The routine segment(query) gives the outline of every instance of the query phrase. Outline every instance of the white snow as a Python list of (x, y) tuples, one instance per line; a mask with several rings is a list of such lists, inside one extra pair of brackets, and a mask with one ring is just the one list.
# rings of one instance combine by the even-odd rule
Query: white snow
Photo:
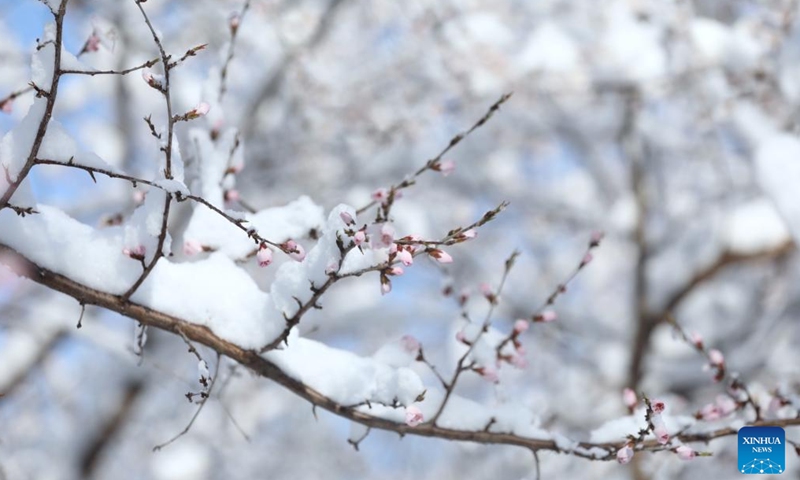
[(766, 198), (759, 198), (739, 206), (729, 213), (724, 225), (723, 235), (724, 241), (732, 252), (744, 254), (754, 253), (776, 247), (789, 238), (789, 232), (784, 221), (778, 213), (774, 205)]
[(797, 189), (800, 184), (800, 141), (794, 136), (787, 134), (777, 134), (768, 138), (759, 145), (755, 157), (755, 163), (757, 178), (762, 189), (772, 200), (795, 240), (800, 242), (800, 203), (796, 200)]
[(563, 73), (578, 69), (580, 59), (580, 51), (575, 41), (566, 34), (556, 23), (547, 21), (537, 27), (530, 35), (522, 51), (517, 58), (517, 66), (521, 73), (525, 73), (533, 71), (539, 71), (551, 73)]

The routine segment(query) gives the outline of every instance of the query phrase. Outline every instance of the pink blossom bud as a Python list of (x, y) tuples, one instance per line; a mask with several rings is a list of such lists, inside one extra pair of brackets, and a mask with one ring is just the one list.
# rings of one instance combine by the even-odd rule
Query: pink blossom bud
[(397, 266), (395, 266), (388, 269), (387, 268), (387, 273), (388, 275), (397, 276), (403, 275), (404, 271), (401, 267)]
[(499, 381), (498, 373), (496, 369), (492, 367), (483, 367), (478, 369), (478, 373), (485, 379), (493, 383), (498, 383)]
[(392, 255), (396, 254), (398, 250), (398, 245), (395, 243), (391, 243), (391, 244), (389, 247), (389, 254)]
[(0, 111), (5, 112), (3, 113), (10, 114), (12, 111), (12, 105), (13, 101), (10, 98), (0, 102)]
[(444, 176), (448, 176), (455, 170), (456, 166), (454, 161), (450, 160), (446, 160), (435, 163), (431, 168), (434, 170), (441, 172)]
[(269, 266), (272, 262), (273, 257), (272, 250), (266, 246), (262, 246), (258, 251), (256, 256), (257, 256), (258, 265), (261, 267), (265, 267)]
[(82, 50), (84, 52), (95, 52), (99, 50), (100, 41), (100, 37), (98, 36), (96, 32), (92, 32), (92, 33), (87, 40)]
[(183, 251), (186, 256), (191, 256), (195, 255), (204, 251), (202, 244), (195, 240), (186, 240), (183, 245)]
[(706, 405), (700, 410), (696, 416), (703, 420), (710, 421), (714, 421), (720, 419), (722, 416), (720, 411), (717, 405), (712, 403)]
[(230, 15), (228, 23), (229, 27), (230, 30), (232, 34), (236, 34), (237, 31), (240, 25), (240, 21), (241, 21), (240, 15), (238, 13), (234, 13)]
[(625, 446), (619, 449), (617, 453), (617, 460), (619, 464), (626, 464), (630, 462), (634, 455), (634, 451), (629, 445), (625, 445)]
[(420, 342), (414, 337), (410, 335), (404, 335), (401, 339), (404, 348), (407, 352), (412, 353), (418, 353), (420, 349)]
[(485, 297), (489, 298), (494, 296), (494, 293), (491, 286), (487, 283), (482, 283), (478, 286), (479, 290)]
[(389, 246), (393, 245), (394, 235), (395, 235), (395, 231), (392, 225), (388, 224), (384, 224), (381, 228), (380, 233), (381, 239), (381, 243)]
[(474, 238), (477, 236), (477, 232), (473, 229), (469, 229), (459, 234), (457, 237), (458, 240), (463, 241)]
[(389, 193), (387, 189), (385, 188), (378, 188), (371, 194), (371, 198), (375, 201), (382, 203), (383, 203), (388, 199)]
[(299, 244), (292, 240), (288, 240), (281, 245), (281, 249), (293, 259), (299, 262), (303, 261), (306, 255), (304, 248)]
[(519, 319), (515, 321), (513, 329), (515, 333), (519, 334), (524, 332), (528, 330), (529, 326), (528, 321), (523, 319)]
[(339, 213), (341, 220), (348, 226), (354, 225), (356, 223), (352, 215), (345, 211), (343, 211)]
[(604, 233), (605, 232), (596, 230), (591, 233), (590, 242), (590, 248), (593, 248), (598, 246), (603, 239), (604, 237)]
[(427, 251), (428, 255), (432, 257), (438, 261), (438, 262), (443, 264), (452, 263), (453, 260), (451, 256), (444, 251), (439, 249), (431, 249)]
[(329, 275), (336, 273), (339, 267), (338, 262), (336, 261), (331, 261), (326, 267), (325, 272), (328, 276)]
[(225, 201), (230, 202), (235, 202), (239, 200), (240, 199), (240, 195), (238, 191), (234, 189), (229, 190), (225, 191), (224, 196)]
[(653, 432), (658, 442), (663, 445), (669, 442), (669, 435), (665, 425), (661, 424), (656, 426)]
[(679, 458), (685, 461), (690, 460), (696, 456), (696, 452), (691, 448), (682, 444), (681, 446), (677, 447), (675, 451)]
[(724, 365), (724, 356), (719, 350), (715, 349), (711, 349), (708, 353), (708, 357), (713, 367), (714, 365), (719, 367)]
[(205, 115), (209, 112), (210, 108), (209, 104), (205, 102), (201, 102), (193, 109), (186, 113), (186, 119), (195, 119)]
[(353, 241), (356, 246), (358, 246), (362, 244), (366, 241), (366, 236), (364, 232), (365, 231), (359, 230), (353, 236)]
[(145, 196), (145, 192), (144, 192), (140, 190), (134, 190), (132, 197), (135, 204), (140, 204), (144, 202)]
[(414, 405), (408, 405), (405, 410), (405, 423), (411, 427), (415, 427), (420, 424), (424, 421), (423, 415), (420, 409)]
[(405, 266), (409, 266), (413, 264), (413, 258), (412, 254), (408, 250), (402, 249), (403, 250), (398, 250), (396, 258)]
[(149, 86), (160, 91), (164, 91), (163, 83), (164, 79), (163, 75), (159, 75), (155, 74), (149, 69), (143, 69), (142, 72), (142, 77)]
[(692, 342), (697, 348), (702, 349), (704, 344), (704, 340), (702, 336), (698, 333), (697, 332), (693, 332), (690, 336)]
[(659, 400), (652, 400), (651, 403), (651, 407), (654, 413), (658, 414), (662, 413), (665, 409), (665, 404), (663, 401)]
[(466, 343), (465, 341), (466, 339), (464, 331), (458, 331), (455, 336), (455, 337), (459, 342)]
[(541, 322), (546, 323), (554, 321), (557, 319), (557, 315), (555, 311), (548, 310), (534, 316), (533, 319), (534, 322)]
[(623, 402), (627, 408), (632, 412), (638, 403), (638, 399), (636, 394), (633, 390), (629, 388), (625, 388), (623, 391)]
[(124, 248), (122, 253), (132, 258), (140, 260), (144, 258), (146, 251), (145, 245), (137, 245), (136, 247), (130, 248)]
[(589, 252), (587, 252), (582, 259), (580, 265), (582, 267), (590, 263), (593, 259), (593, 255)]

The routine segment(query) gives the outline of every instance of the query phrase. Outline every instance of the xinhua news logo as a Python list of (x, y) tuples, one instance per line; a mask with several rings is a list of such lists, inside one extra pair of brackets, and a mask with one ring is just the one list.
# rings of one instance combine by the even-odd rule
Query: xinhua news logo
[(785, 430), (780, 427), (759, 427), (750, 426), (741, 428), (738, 432), (738, 463), (740, 474), (782, 474), (785, 469)]

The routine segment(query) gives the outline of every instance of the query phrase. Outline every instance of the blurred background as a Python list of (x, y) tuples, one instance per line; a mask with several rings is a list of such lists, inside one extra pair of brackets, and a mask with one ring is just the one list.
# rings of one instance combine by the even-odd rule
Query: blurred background
[[(466, 374), (457, 392), (486, 404), (521, 402), (549, 429), (583, 441), (603, 423), (627, 414), (620, 395), (625, 386), (666, 400), (669, 414), (691, 416), (726, 390), (703, 367), (705, 361), (661, 321), (667, 311), (723, 354), (771, 419), (798, 415), (794, 405), (775, 405), (776, 393), (800, 406), (799, 266), (793, 233), (800, 233), (800, 140), (796, 137), (800, 99), (800, 32), (797, 0), (629, 0), (451, 1), (251, 0), (246, 11), (242, 0), (153, 0), (144, 4), (167, 49), (177, 56), (200, 43), (209, 46), (173, 72), (173, 100), (179, 113), (207, 100), (213, 108), (204, 119), (179, 125), (178, 138), (188, 146), (190, 128), (239, 129), (246, 161), (235, 185), (242, 199), (230, 208), (280, 206), (307, 194), (327, 211), (340, 203), (364, 206), (373, 190), (400, 182), (478, 120), (503, 93), (514, 92), (498, 113), (444, 157), (457, 163), (453, 175), (427, 174), (397, 202), (393, 215), (399, 233), (438, 237), (454, 227), (467, 225), (504, 200), (511, 205), (474, 240), (449, 250), (455, 261), (446, 268), (420, 261), (393, 282), (393, 293), (382, 298), (377, 275), (341, 283), (325, 296), (324, 310), (311, 312), (299, 326), (304, 335), (365, 356), (408, 333), (421, 340), (428, 358), (450, 373), (460, 351), (454, 338), (462, 312), (455, 298), (442, 293), (448, 286), (471, 295), (466, 308), (477, 316), (487, 308), (479, 284), (497, 285), (510, 252), (521, 251), (494, 318), (496, 327), (508, 332), (515, 319), (529, 316), (575, 268), (594, 229), (607, 234), (594, 259), (557, 302), (558, 321), (534, 326), (524, 335), (528, 367), (502, 367), (499, 385)], [(482, 478), (535, 478), (534, 458), (525, 449), (457, 443), (373, 431), (357, 452), (348, 442), (350, 424), (301, 401), (280, 387), (222, 359), (220, 385), (187, 435), (157, 453), (150, 450), (183, 430), (196, 409), (183, 395), (196, 388), (196, 361), (179, 338), (151, 330), (143, 358), (133, 355), (134, 321), (88, 306), (79, 331), (75, 327), (82, 310), (76, 301), (19, 278), (2, 267), (0, 287), (0, 479), (129, 478), (133, 479), (360, 478), (411, 479)], [(131, 174), (152, 178), (160, 154), (142, 117), (163, 121), (163, 99), (135, 72), (127, 76), (65, 76), (54, 115), (83, 147)], [(156, 49), (134, 1), (70, 0), (65, 23), (65, 48), (77, 55), (93, 32), (100, 40), (99, 50), (79, 56), (86, 67), (123, 69), (156, 57)], [(674, 454), (639, 455), (627, 466), (541, 452), (541, 478), (673, 479), (726, 478), (735, 475), (735, 436), (702, 447), (715, 455), (682, 463)], [(134, 209), (134, 190), (125, 182), (40, 165), (31, 177), (39, 202), (56, 205), (87, 224), (99, 225)], [(39, 1), (0, 0), (0, 99), (25, 88), (30, 78), (30, 55), (52, 15)], [(9, 101), (0, 116), (0, 133), (8, 132), (25, 114), (33, 99), (28, 92)], [(800, 467), (789, 446), (786, 469), (796, 473)], [(240, 20), (231, 50), (231, 15)], [(420, 364), (415, 369), (431, 384), (436, 379)], [(252, 271), (266, 289), (270, 274)], [(180, 239), (181, 214), (172, 229)], [(730, 418), (752, 419), (749, 411)], [(213, 364), (214, 354), (200, 351)]]

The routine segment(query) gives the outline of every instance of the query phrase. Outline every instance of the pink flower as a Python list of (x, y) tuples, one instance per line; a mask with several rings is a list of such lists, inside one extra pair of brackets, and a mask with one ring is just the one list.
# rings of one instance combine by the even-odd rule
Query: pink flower
[(386, 246), (391, 246), (393, 243), (395, 231), (392, 225), (388, 224), (383, 224), (380, 230), (380, 243)]
[(663, 445), (669, 442), (669, 435), (665, 426), (659, 426), (654, 429), (654, 434), (658, 442)]
[(358, 246), (362, 244), (366, 241), (366, 236), (363, 230), (360, 230), (355, 233), (353, 237), (353, 241), (356, 246)]
[(405, 266), (409, 266), (413, 264), (413, 255), (409, 251), (404, 249), (400, 249), (397, 253), (396, 258)]
[(695, 332), (694, 332), (690, 334), (692, 342), (697, 348), (703, 349), (704, 342), (703, 338), (699, 333)]
[(292, 240), (288, 240), (281, 245), (281, 249), (286, 253), (293, 259), (299, 262), (303, 261), (306, 255), (305, 251), (303, 247)]
[(625, 388), (623, 391), (623, 401), (626, 407), (632, 412), (638, 403), (638, 399), (636, 394), (633, 390), (629, 388)]
[(407, 352), (412, 353), (418, 353), (420, 349), (420, 342), (414, 337), (410, 335), (404, 335), (401, 339), (404, 348)]
[(466, 343), (465, 341), (466, 339), (464, 331), (458, 331), (455, 336), (455, 337), (459, 342)]
[(696, 456), (696, 452), (691, 448), (682, 444), (681, 446), (677, 447), (675, 451), (681, 460), (690, 460)]
[(523, 319), (519, 319), (515, 321), (513, 329), (515, 333), (519, 334), (524, 332), (528, 330), (529, 326), (528, 321)]
[(234, 202), (239, 200), (240, 199), (240, 195), (238, 191), (234, 189), (229, 190), (225, 191), (224, 196), (224, 200), (228, 202)]
[(665, 409), (665, 404), (663, 401), (659, 400), (652, 400), (651, 403), (651, 407), (654, 413), (658, 414), (662, 413)]
[(256, 257), (257, 257), (258, 265), (261, 267), (265, 267), (269, 266), (272, 262), (273, 257), (272, 250), (266, 246), (262, 246), (258, 251)]
[(618, 450), (617, 455), (617, 460), (619, 464), (626, 464), (630, 462), (633, 457), (634, 453), (633, 449), (627, 444)]
[(371, 198), (375, 201), (382, 203), (383, 203), (388, 199), (389, 193), (387, 189), (385, 188), (378, 188), (371, 194)]
[(339, 215), (342, 221), (348, 226), (354, 225), (356, 223), (353, 217), (350, 213), (344, 211), (339, 213)]
[(190, 256), (195, 255), (204, 251), (202, 244), (195, 240), (185, 240), (183, 247), (183, 251), (185, 255)]
[(369, 236), (370, 246), (372, 249), (389, 248), (393, 245), (395, 231), (391, 224), (383, 223), (381, 224), (374, 224), (369, 227)]
[(0, 111), (9, 114), (12, 112), (12, 105), (13, 101), (11, 99), (7, 99), (1, 102), (0, 103)]
[(708, 357), (710, 361), (712, 366), (720, 367), (724, 365), (724, 356), (719, 350), (715, 349), (711, 349), (708, 353)]
[(489, 298), (494, 296), (494, 294), (491, 286), (487, 283), (482, 283), (478, 286), (479, 290), (485, 297)]
[(440, 172), (445, 176), (449, 175), (455, 170), (456, 166), (454, 161), (450, 160), (444, 160), (433, 165), (432, 168), (433, 169)]
[(420, 409), (414, 405), (408, 405), (405, 410), (405, 422), (408, 426), (415, 427), (422, 423), (424, 419), (423, 415)]
[(439, 249), (431, 249), (427, 251), (428, 255), (432, 257), (438, 261), (438, 262), (443, 264), (452, 263), (453, 260), (451, 256), (444, 251)]
[(534, 316), (533, 319), (534, 322), (541, 322), (546, 323), (554, 321), (557, 319), (557, 313), (551, 310), (548, 310)]
[(590, 263), (593, 259), (593, 255), (589, 252), (587, 252), (582, 259), (580, 265), (582, 267)]

